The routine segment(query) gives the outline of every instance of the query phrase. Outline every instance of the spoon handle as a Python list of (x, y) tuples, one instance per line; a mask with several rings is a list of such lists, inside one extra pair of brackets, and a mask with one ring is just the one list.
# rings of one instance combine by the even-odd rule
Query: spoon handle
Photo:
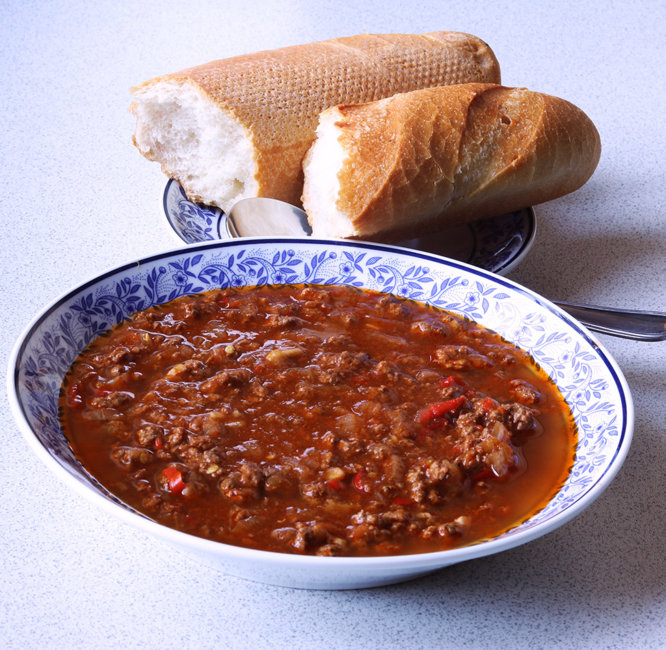
[(647, 341), (655, 341), (666, 340), (666, 313), (628, 310), (623, 310), (592, 305), (582, 305), (568, 302), (552, 301), (557, 305), (592, 330), (598, 332), (624, 338)]

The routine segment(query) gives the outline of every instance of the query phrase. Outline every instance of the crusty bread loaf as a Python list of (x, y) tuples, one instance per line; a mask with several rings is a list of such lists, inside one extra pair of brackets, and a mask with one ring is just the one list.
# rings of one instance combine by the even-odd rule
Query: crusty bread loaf
[(492, 216), (553, 199), (579, 188), (593, 173), (599, 160), (601, 148), (598, 132), (589, 118), (581, 110), (565, 100), (519, 88), (508, 88), (493, 84), (464, 84), (409, 92), (371, 103), (333, 107), (321, 113), (316, 139), (305, 158), (303, 204), (313, 228), (313, 235), (319, 236), (397, 241), (463, 221)]
[(313, 140), (318, 116), (323, 109), (339, 104), (371, 101), (409, 90), (452, 83), (500, 81), (499, 65), (491, 49), (477, 37), (453, 32), (437, 32), (423, 35), (362, 35), (256, 53), (217, 61), (153, 79), (131, 90), (135, 101), (130, 108), (136, 117), (135, 145), (148, 159), (160, 162), (165, 173), (181, 182), (190, 199), (227, 209), (239, 199), (254, 196), (267, 196), (299, 204), (302, 191), (302, 158)]

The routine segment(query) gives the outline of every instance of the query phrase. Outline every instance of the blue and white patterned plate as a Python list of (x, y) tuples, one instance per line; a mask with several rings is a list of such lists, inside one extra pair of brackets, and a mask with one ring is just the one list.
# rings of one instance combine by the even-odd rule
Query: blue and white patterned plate
[[(432, 253), (467, 263), (488, 271), (501, 274), (508, 273), (525, 257), (532, 246), (536, 235), (536, 220), (532, 207), (499, 216), (453, 227), (424, 237), (403, 242), (401, 246)], [(168, 180), (163, 197), (163, 207), (169, 223), (177, 235), (187, 244), (228, 239), (225, 213), (218, 208), (192, 202), (187, 197), (182, 187), (177, 181)]]
[[(545, 534), (573, 518), (601, 494), (619, 470), (629, 448), (633, 426), (633, 408), (630, 394), (620, 369), (595, 338), (552, 303), (513, 282), (465, 264), (416, 251), (385, 245), (324, 240), (288, 239), (242, 239), (188, 246), (121, 266), (83, 284), (58, 299), (34, 319), (16, 345), (9, 364), (8, 387), (13, 413), (32, 449), (58, 476), (98, 505), (152, 535), (183, 548), (224, 572), (267, 583), (310, 588), (353, 588), (392, 583), (421, 575), (439, 568), (513, 547)], [(579, 433), (576, 457), (569, 479), (544, 509), (519, 526), (491, 540), (452, 550), (424, 554), (377, 558), (333, 558), (301, 556), (244, 549), (194, 537), (157, 524), (118, 501), (88, 475), (76, 459), (61, 430), (58, 415), (58, 398), (62, 379), (75, 357), (92, 339), (129, 316), (132, 312), (188, 294), (218, 287), (263, 285), (269, 283), (347, 284), (406, 296), (470, 317), (528, 351), (556, 383), (572, 409)]]

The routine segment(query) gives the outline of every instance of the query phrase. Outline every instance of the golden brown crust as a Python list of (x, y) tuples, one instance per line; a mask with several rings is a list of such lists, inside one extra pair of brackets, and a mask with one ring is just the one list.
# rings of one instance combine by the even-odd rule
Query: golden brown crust
[(409, 237), (453, 223), (491, 216), (550, 200), (575, 190), (588, 180), (598, 163), (601, 147), (598, 132), (587, 116), (578, 108), (562, 99), (517, 88), (507, 88), (493, 84), (465, 84), (410, 92), (372, 103), (335, 107), (340, 140), (348, 156), (338, 176), (340, 183), (337, 207), (353, 224), (356, 237), (388, 240)]
[(251, 132), (257, 158), (258, 194), (299, 203), (302, 189), (302, 158), (313, 141), (318, 115), (323, 109), (339, 104), (370, 101), (418, 88), (473, 81), (500, 82), (499, 65), (491, 49), (477, 37), (453, 32), (436, 32), (422, 35), (391, 34), (387, 35), (361, 35), (261, 52), (215, 61), (148, 81), (137, 88), (165, 80), (192, 80), (220, 107), (231, 112)]

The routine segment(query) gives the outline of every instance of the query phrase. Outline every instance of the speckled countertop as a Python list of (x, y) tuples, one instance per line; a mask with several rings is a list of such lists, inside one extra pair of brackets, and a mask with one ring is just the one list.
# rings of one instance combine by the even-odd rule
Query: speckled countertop
[[(5, 368), (12, 345), (33, 314), (67, 288), (122, 262), (179, 245), (160, 211), (165, 177), (131, 147), (132, 118), (127, 112), (129, 86), (156, 75), (232, 54), (363, 32), (422, 32), (445, 28), (477, 34), (492, 46), (502, 65), (504, 83), (559, 95), (582, 107), (595, 122), (603, 140), (602, 160), (592, 180), (578, 192), (538, 208), (538, 235), (531, 253), (509, 277), (549, 297), (652, 310), (665, 310), (666, 204), (664, 97), (666, 93), (666, 33), (663, 2), (493, 2), (424, 0), (414, 5), (403, 1), (240, 1), (52, 3), (6, 0), (0, 10), (1, 161), (0, 202), (3, 228), (0, 357)], [(218, 647), (361, 648), (415, 647), (430, 648), (666, 648), (666, 472), (666, 343), (641, 343), (601, 337), (627, 376), (636, 406), (635, 440), (622, 470), (603, 496), (578, 518), (544, 538), (502, 554), (455, 566), (407, 584), (358, 592), (308, 592), (260, 585), (214, 573), (89, 505), (51, 475), (31, 453), (10, 415), (6, 397), (0, 401), (3, 426), (0, 459), (0, 646), (10, 648), (214, 648)]]

